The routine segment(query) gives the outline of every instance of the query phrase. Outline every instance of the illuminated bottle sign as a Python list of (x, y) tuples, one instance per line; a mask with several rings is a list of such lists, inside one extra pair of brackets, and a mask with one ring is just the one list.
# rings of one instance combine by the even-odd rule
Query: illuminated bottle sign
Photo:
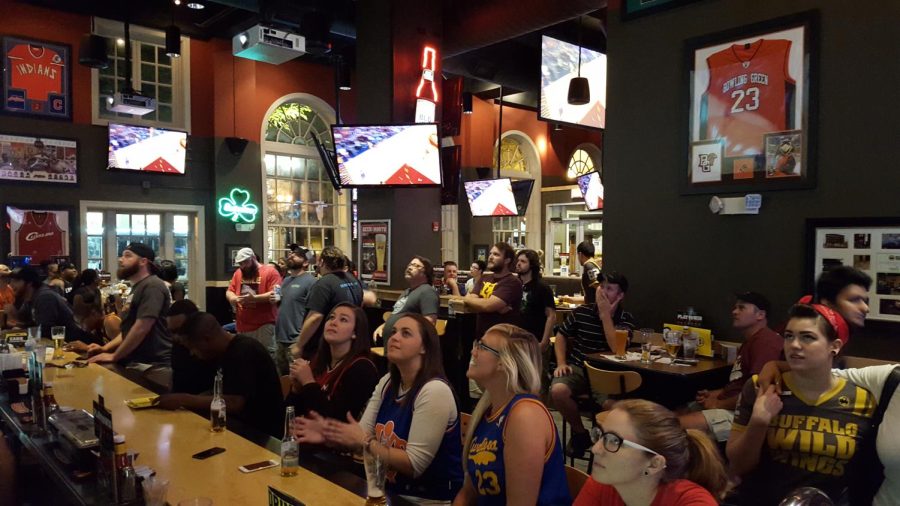
[(426, 46), (423, 50), (422, 67), (422, 74), (416, 90), (416, 106), (415, 123), (430, 123), (435, 121), (435, 116), (436, 104), (438, 101), (438, 94), (435, 82), (436, 50), (430, 46)]
[(236, 187), (231, 190), (228, 197), (223, 197), (218, 199), (218, 211), (219, 215), (235, 223), (253, 223), (256, 219), (258, 208), (255, 204), (250, 203), (250, 195), (249, 191)]

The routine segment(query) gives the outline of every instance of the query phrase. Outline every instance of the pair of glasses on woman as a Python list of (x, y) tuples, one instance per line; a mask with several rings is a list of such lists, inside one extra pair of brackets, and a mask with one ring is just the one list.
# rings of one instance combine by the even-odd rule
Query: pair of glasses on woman
[(477, 349), (479, 350), (488, 352), (493, 354), (499, 358), (501, 356), (500, 351), (490, 346), (483, 343), (482, 339), (476, 339), (473, 343), (473, 349)]
[(627, 440), (612, 432), (605, 432), (601, 426), (591, 428), (590, 434), (592, 442), (595, 443), (602, 440), (603, 448), (608, 452), (613, 453), (618, 452), (622, 445), (635, 449), (650, 453), (654, 455), (660, 455), (659, 453), (640, 444)]

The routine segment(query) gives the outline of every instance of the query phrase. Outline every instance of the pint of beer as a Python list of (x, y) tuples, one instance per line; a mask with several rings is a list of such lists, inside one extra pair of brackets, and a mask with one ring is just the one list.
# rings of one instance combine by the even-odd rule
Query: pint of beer
[(376, 267), (376, 271), (383, 271), (385, 264), (385, 257), (387, 245), (387, 238), (386, 234), (379, 233), (375, 235), (375, 239)]

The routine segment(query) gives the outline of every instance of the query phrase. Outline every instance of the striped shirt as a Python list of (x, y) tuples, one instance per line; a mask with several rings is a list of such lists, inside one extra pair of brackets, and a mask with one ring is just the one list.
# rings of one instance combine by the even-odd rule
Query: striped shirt
[[(582, 365), (587, 355), (611, 350), (605, 336), (602, 323), (595, 304), (586, 304), (576, 307), (563, 323), (557, 328), (557, 332), (567, 339), (567, 347), (571, 359), (570, 363)], [(624, 325), (633, 330), (636, 326), (633, 315), (618, 306), (613, 317), (613, 325)]]

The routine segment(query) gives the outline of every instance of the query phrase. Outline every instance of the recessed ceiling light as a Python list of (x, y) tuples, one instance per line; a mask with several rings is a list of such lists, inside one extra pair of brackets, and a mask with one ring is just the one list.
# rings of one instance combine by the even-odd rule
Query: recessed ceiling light
[(205, 3), (201, 0), (189, 0), (186, 5), (188, 8), (193, 9), (200, 10), (205, 8)]
[(121, 46), (122, 46), (125, 44), (125, 40), (121, 38), (117, 38), (116, 43)]

